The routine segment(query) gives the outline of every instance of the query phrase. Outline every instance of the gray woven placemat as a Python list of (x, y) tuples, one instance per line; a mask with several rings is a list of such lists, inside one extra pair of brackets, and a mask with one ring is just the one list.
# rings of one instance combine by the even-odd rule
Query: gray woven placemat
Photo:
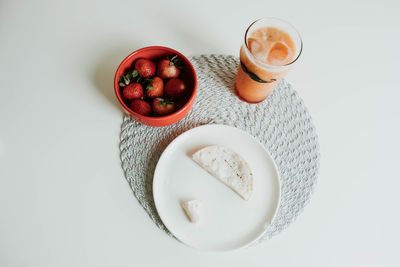
[(234, 81), (239, 61), (237, 57), (221, 55), (204, 55), (190, 58), (198, 75), (198, 91), (195, 103), (192, 109), (185, 118), (175, 124), (165, 127), (150, 127), (137, 123), (128, 116), (124, 116), (121, 128), (121, 141), (120, 146), (122, 165), (127, 179), (136, 197), (157, 226), (168, 234), (172, 236), (160, 219), (155, 208), (152, 192), (153, 173), (159, 157), (168, 144), (180, 134), (196, 126), (212, 123), (230, 125), (246, 131), (257, 138), (267, 148), (277, 164), (280, 173), (281, 183), (281, 198), (276, 217), (263, 235), (256, 242), (262, 241), (271, 237), (284, 229), (295, 220), (309, 200), (316, 182), (320, 158), (318, 141), (314, 125), (305, 105), (297, 93), (286, 81), (282, 80), (269, 97), (264, 102), (257, 104), (248, 104), (238, 99), (233, 90)]

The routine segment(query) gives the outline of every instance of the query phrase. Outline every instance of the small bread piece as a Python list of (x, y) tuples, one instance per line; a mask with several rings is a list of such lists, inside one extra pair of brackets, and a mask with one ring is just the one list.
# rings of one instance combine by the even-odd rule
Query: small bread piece
[(212, 145), (199, 150), (192, 155), (192, 159), (199, 165), (234, 191), (245, 200), (250, 199), (253, 191), (253, 174), (247, 162), (240, 155), (228, 148), (216, 145)]
[(200, 218), (199, 213), (199, 209), (201, 205), (201, 202), (198, 200), (194, 199), (194, 200), (185, 201), (181, 203), (181, 205), (190, 222), (195, 223), (197, 223), (198, 222)]

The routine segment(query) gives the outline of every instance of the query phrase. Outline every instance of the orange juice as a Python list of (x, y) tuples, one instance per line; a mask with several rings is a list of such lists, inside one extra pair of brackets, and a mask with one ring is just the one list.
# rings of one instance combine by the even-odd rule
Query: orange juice
[(239, 97), (246, 102), (255, 103), (263, 101), (271, 92), (279, 82), (287, 73), (290, 69), (292, 63), (297, 60), (301, 52), (302, 46), (301, 38), (296, 31), (287, 24), (282, 21), (273, 18), (259, 20), (250, 25), (245, 34), (245, 41), (240, 50), (240, 64), (236, 78), (235, 87), (236, 92)]

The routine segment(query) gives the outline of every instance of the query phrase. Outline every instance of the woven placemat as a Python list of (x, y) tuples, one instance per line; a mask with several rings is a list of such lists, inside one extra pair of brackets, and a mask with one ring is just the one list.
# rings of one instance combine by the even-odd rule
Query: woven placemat
[(280, 232), (295, 220), (309, 200), (316, 182), (320, 158), (318, 141), (314, 125), (305, 105), (297, 93), (286, 81), (282, 80), (266, 100), (258, 104), (248, 104), (238, 99), (234, 92), (234, 82), (239, 62), (238, 58), (232, 56), (218, 55), (204, 55), (190, 58), (198, 76), (198, 91), (195, 103), (192, 109), (185, 118), (175, 124), (165, 127), (149, 127), (138, 123), (127, 116), (124, 116), (121, 131), (121, 141), (120, 146), (122, 165), (127, 179), (137, 199), (157, 226), (168, 234), (173, 236), (163, 224), (157, 213), (153, 199), (152, 190), (153, 173), (157, 162), (162, 152), (171, 141), (180, 134), (196, 126), (212, 123), (229, 125), (242, 129), (257, 138), (269, 151), (278, 166), (281, 180), (281, 199), (276, 216), (264, 234), (256, 242), (267, 239)]

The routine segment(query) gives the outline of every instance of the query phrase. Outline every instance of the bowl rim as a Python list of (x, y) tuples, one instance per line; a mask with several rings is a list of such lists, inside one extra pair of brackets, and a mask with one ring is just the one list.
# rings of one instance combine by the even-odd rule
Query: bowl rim
[[(196, 72), (192, 64), (189, 59), (179, 52), (171, 48), (163, 46), (147, 46), (134, 51), (124, 58), (119, 65), (115, 73), (114, 80), (114, 90), (117, 98), (119, 102), (123, 107), (126, 111), (140, 119), (146, 120), (154, 122), (162, 122), (170, 119), (175, 120), (176, 117), (185, 112), (187, 108), (191, 106), (197, 93), (197, 84), (198, 86), (197, 76)], [(119, 71), (126, 62), (132, 57), (146, 50), (164, 50), (167, 52), (171, 52), (176, 54), (189, 64), (189, 66), (194, 75), (194, 84), (192, 93), (190, 97), (184, 105), (178, 110), (170, 114), (163, 116), (157, 117), (149, 116), (145, 116), (135, 112), (125, 104), (119, 91), (119, 83), (118, 85), (119, 78), (117, 75)]]

